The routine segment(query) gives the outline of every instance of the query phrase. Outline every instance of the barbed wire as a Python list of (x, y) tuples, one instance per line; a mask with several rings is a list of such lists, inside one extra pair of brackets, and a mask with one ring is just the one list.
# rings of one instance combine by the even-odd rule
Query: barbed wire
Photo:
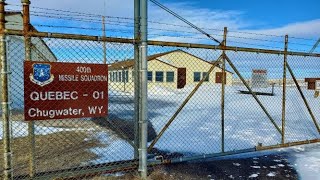
[[(50, 8), (46, 8), (34, 6), (29, 6), (33, 9), (46, 10), (44, 11), (37, 11), (38, 13), (55, 15), (59, 15), (60, 16), (55, 18), (63, 18), (63, 15), (70, 17), (71, 16), (78, 16), (83, 18), (77, 19), (78, 20), (97, 20), (97, 18), (101, 19), (102, 15), (103, 16), (106, 18), (120, 19), (125, 20), (134, 20), (134, 18), (128, 17), (107, 16), (105, 16), (100, 14), (87, 13), (74, 11), (57, 9)], [(230, 30), (228, 31), (230, 32), (244, 34), (248, 34), (262, 36), (273, 37), (282, 38), (285, 36), (283, 35), (279, 35), (260, 33), (246, 31)], [(190, 28), (189, 26), (162, 22), (152, 21), (148, 20), (149, 23), (165, 25), (170, 26), (186, 28)], [(306, 40), (311, 41), (315, 41), (318, 39), (306, 38), (300, 37), (290, 36), (290, 38), (295, 39)], [(203, 28), (202, 26), (202, 29), (206, 30), (219, 31), (223, 31), (222, 29), (210, 28)], [(10, 6), (16, 6), (21, 7), (21, 4), (7, 4)], [(60, 13), (56, 13), (48, 12), (49, 11), (59, 12)], [(88, 17), (92, 19), (84, 18), (82, 17)], [(98, 23), (102, 23), (100, 22), (95, 22)]]
[[(41, 18), (50, 18), (62, 20), (83, 22), (97, 24), (102, 24), (102, 17), (105, 17), (105, 24), (117, 26), (133, 28), (134, 26), (134, 18), (126, 17), (109, 16), (105, 16), (98, 14), (88, 13), (73, 11), (56, 9), (39, 7), (33, 6), (29, 7), (37, 10), (29, 14)], [(234, 30), (230, 30), (227, 32), (235, 34), (243, 34), (243, 36), (229, 35), (227, 36), (230, 38), (242, 39), (252, 41), (259, 41), (264, 42), (279, 43), (283, 44), (283, 41), (271, 39), (255, 37), (245, 36), (248, 35), (261, 36), (275, 38), (284, 38), (284, 36), (280, 35), (266, 34), (253, 32)], [(193, 31), (183, 30), (184, 27), (190, 29), (189, 26), (164, 22), (151, 21), (147, 21), (151, 24), (155, 24), (169, 26), (162, 28), (151, 27), (147, 28), (151, 30), (156, 30), (166, 32), (178, 33), (189, 34), (200, 34), (199, 32)], [(92, 30), (101, 31), (103, 28), (86, 27), (82, 27), (54, 25), (45, 25), (37, 24), (36, 26), (42, 27), (55, 28), (66, 28), (73, 29)], [(291, 39), (310, 41), (316, 41), (317, 39), (306, 38), (290, 36)], [(313, 46), (313, 44), (303, 43), (299, 43), (291, 41), (290, 40), (290, 44), (300, 46)], [(223, 29), (211, 28), (201, 28), (206, 30), (218, 32), (223, 32)], [(14, 6), (21, 7), (21, 5), (13, 4), (8, 4), (8, 6)], [(183, 28), (181, 30), (173, 29), (170, 28), (177, 27)], [(219, 36), (223, 35), (210, 32), (209, 34), (213, 34)], [(114, 29), (112, 30), (119, 32), (124, 30)], [(175, 34), (175, 36), (182, 37), (184, 36)], [(187, 38), (191, 38), (191, 36), (187, 36)], [(15, 9), (9, 9), (13, 11)], [(156, 35), (161, 35), (160, 33)]]

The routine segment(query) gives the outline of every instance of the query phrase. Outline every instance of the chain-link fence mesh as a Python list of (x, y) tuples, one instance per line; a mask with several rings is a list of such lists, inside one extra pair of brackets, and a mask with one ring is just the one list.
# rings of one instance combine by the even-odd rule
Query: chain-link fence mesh
[[(185, 159), (201, 156), (254, 148), (258, 146), (268, 146), (281, 144), (282, 120), (285, 118), (285, 134), (284, 143), (320, 139), (315, 123), (320, 123), (319, 102), (320, 98), (315, 90), (316, 80), (319, 76), (319, 57), (289, 56), (286, 74), (286, 102), (285, 117), (283, 115), (283, 68), (284, 54), (235, 51), (226, 51), (224, 57), (222, 49), (184, 48), (172, 45), (161, 46), (149, 45), (147, 62), (148, 66), (147, 78), (148, 82), (148, 157), (150, 162), (167, 162), (162, 160)], [(135, 75), (134, 44), (84, 40), (71, 38), (31, 37), (31, 61), (95, 64), (103, 64), (105, 59), (108, 66), (108, 97), (108, 113), (106, 117), (92, 118), (76, 118), (57, 120), (57, 119), (34, 121), (33, 125), (24, 120), (24, 78), (25, 42), (23, 36), (8, 36), (7, 49), (7, 56), (10, 71), (9, 82), (11, 137), (13, 172), (15, 179), (28, 179), (30, 172), (30, 162), (34, 161), (35, 177), (77, 176), (79, 174), (86, 178), (97, 176), (120, 176), (127, 172), (135, 177), (138, 171), (138, 162), (134, 152), (138, 147), (135, 143), (135, 123), (134, 79)], [(73, 91), (82, 88), (92, 92), (92, 87), (76, 87), (68, 87)], [(34, 142), (30, 133), (30, 127), (34, 127)], [(62, 72), (67, 73), (71, 70), (64, 68)], [(225, 73), (223, 73), (223, 62), (225, 62)], [(312, 77), (307, 83), (305, 77)], [(291, 66), (293, 74), (288, 72)], [(34, 144), (34, 151), (32, 154), (32, 144)], [(1, 155), (0, 162), (5, 161)], [(104, 53), (104, 46), (108, 49)], [(309, 112), (307, 106), (311, 107)]]

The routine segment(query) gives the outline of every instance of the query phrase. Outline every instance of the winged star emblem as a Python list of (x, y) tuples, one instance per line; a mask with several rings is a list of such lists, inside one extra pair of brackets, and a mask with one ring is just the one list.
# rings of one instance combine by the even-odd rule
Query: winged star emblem
[(51, 66), (50, 64), (40, 63), (35, 63), (37, 64), (33, 64), (33, 73), (31, 73), (29, 77), (31, 82), (32, 82), (38, 85), (43, 87), (44, 86), (51, 83), (54, 79), (54, 75), (52, 74), (51, 73)]

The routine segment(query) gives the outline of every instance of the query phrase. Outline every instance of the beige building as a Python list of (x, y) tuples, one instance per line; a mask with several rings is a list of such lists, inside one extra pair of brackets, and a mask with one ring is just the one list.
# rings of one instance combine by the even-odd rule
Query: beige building
[[(161, 87), (177, 89), (181, 89), (187, 86), (191, 85), (195, 85), (200, 82), (203, 77), (204, 77), (211, 67), (212, 63), (204, 60), (189, 53), (182, 50), (176, 50), (168, 52), (162, 53), (152, 55), (148, 57), (148, 91), (156, 90), (156, 87)], [(109, 88), (113, 90), (129, 92), (133, 92), (134, 84), (133, 85), (134, 69), (134, 59), (118, 62), (109, 65)], [(204, 84), (213, 83), (221, 83), (222, 79), (222, 69), (218, 67), (214, 69), (214, 70), (204, 82)], [(226, 84), (231, 86), (232, 82), (232, 73), (226, 70)]]

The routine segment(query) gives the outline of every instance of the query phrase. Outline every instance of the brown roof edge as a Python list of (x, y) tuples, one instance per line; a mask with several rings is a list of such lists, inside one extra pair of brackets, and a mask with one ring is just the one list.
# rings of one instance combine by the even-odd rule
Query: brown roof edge
[(315, 82), (316, 80), (320, 80), (320, 78), (305, 78), (305, 82)]

